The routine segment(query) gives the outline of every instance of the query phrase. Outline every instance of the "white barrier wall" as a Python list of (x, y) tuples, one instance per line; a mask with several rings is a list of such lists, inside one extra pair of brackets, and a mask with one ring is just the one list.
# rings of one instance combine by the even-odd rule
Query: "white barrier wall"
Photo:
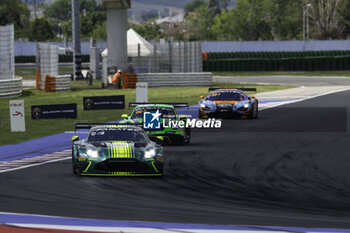
[(39, 43), (38, 45), (38, 49), (37, 53), (39, 57), (39, 60), (41, 76), (42, 84), (44, 84), (46, 75), (53, 76), (57, 76), (58, 74), (58, 64), (59, 60), (58, 53), (58, 46), (56, 45), (52, 45), (45, 43)]
[(141, 73), (137, 74), (137, 78), (138, 82), (148, 83), (148, 87), (172, 87), (195, 86), (208, 86), (212, 85), (212, 73), (199, 72), (201, 73)]
[(16, 78), (14, 79), (10, 79), (4, 80), (0, 79), (0, 98), (9, 98), (18, 97), (22, 95), (22, 78)]
[(14, 28), (13, 24), (5, 26), (0, 26), (0, 80), (14, 79), (15, 78), (14, 65)]
[(71, 75), (59, 75), (61, 76), (56, 76), (56, 91), (70, 91), (71, 89)]
[(5, 26), (0, 26), (0, 98), (8, 98), (17, 97), (22, 95), (22, 78), (15, 77), (14, 46), (14, 27), (12, 24)]

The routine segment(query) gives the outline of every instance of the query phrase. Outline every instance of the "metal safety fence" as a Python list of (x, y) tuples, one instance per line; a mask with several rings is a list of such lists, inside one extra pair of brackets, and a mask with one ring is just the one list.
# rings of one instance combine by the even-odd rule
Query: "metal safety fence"
[(129, 72), (134, 73), (173, 73), (202, 72), (202, 48), (200, 42), (185, 42), (159, 41), (161, 42), (146, 43), (142, 44), (130, 45), (128, 47), (128, 58)]

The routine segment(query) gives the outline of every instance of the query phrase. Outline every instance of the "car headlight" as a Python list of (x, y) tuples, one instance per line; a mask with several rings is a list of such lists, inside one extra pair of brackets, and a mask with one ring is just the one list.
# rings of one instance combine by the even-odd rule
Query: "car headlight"
[(144, 156), (146, 159), (154, 157), (156, 154), (155, 150), (153, 149), (149, 149), (151, 150), (146, 150), (144, 154)]
[(244, 104), (244, 108), (248, 108), (249, 106), (249, 104)]
[(89, 157), (96, 158), (98, 157), (98, 151), (97, 150), (89, 149), (88, 148), (87, 152), (86, 152)]
[(201, 109), (202, 108), (206, 108), (206, 105), (204, 104), (200, 104)]

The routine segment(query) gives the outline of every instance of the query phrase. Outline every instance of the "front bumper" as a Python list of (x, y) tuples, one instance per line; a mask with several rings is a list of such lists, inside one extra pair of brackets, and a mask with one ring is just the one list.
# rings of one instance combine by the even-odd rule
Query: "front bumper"
[(84, 161), (79, 161), (79, 169), (80, 175), (91, 176), (161, 176), (163, 172), (163, 157), (153, 157), (155, 158), (146, 159), (142, 161), (141, 160), (125, 158), (117, 158), (101, 160), (87, 159)]
[(216, 110), (205, 110), (201, 108), (199, 110), (199, 118), (204, 119), (213, 118), (226, 119), (230, 119), (237, 118), (244, 119), (249, 118), (251, 114), (251, 110), (250, 108), (243, 110), (236, 111), (231, 109), (227, 109), (223, 110), (222, 109)]

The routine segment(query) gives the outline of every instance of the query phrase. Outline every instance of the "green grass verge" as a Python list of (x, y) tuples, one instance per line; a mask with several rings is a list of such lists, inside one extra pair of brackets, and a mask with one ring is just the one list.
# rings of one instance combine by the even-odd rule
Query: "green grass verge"
[[(37, 91), (33, 89), (23, 91), (23, 96), (15, 99), (23, 99), (25, 104), (26, 132), (21, 132), (11, 133), (10, 128), (9, 99), (0, 99), (0, 145), (14, 144), (24, 141), (41, 137), (74, 130), (74, 124), (77, 122), (94, 122), (98, 123), (112, 121), (121, 119), (121, 114), (125, 113), (129, 114), (133, 110), (128, 108), (121, 110), (101, 110), (83, 111), (83, 96), (90, 96), (125, 95), (126, 105), (130, 102), (135, 102), (136, 97), (136, 93), (135, 89), (120, 90), (112, 89), (101, 89), (101, 81), (94, 81), (93, 86), (87, 86), (84, 81), (74, 81), (72, 84), (72, 92), (66, 92), (46, 93), (43, 91)], [(149, 102), (185, 102), (194, 105), (198, 104), (199, 96), (204, 95), (208, 95), (208, 87), (188, 87), (184, 88), (165, 88), (149, 89)], [(78, 119), (64, 119), (34, 120), (31, 119), (31, 105), (65, 104), (70, 103), (77, 103), (78, 107)], [(257, 87), (257, 92), (263, 92), (291, 88), (290, 86), (268, 85), (244, 85), (244, 87)], [(218, 83), (214, 83), (212, 87), (241, 87), (241, 85)], [(246, 94), (255, 94), (248, 92)]]
[(257, 72), (213, 72), (213, 75), (218, 76), (281, 76), (285, 75), (300, 76), (337, 76), (350, 77), (350, 71), (310, 71), (290, 72), (278, 72), (264, 71), (261, 71)]

